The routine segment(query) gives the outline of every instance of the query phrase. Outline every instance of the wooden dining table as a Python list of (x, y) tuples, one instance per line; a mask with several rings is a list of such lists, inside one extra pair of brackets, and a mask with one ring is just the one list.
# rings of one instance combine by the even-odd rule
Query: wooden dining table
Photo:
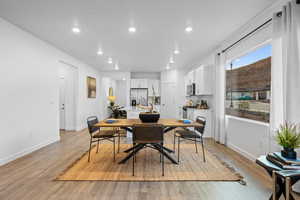
[[(107, 123), (106, 120), (101, 121), (98, 123), (93, 126), (95, 126), (100, 128), (103, 127), (116, 127), (124, 129), (132, 133), (132, 129), (133, 125), (138, 124), (143, 124), (143, 122), (139, 119), (116, 119), (116, 121), (112, 123)], [(199, 127), (204, 126), (201, 124), (193, 121), (190, 123), (185, 123), (182, 121), (177, 119), (162, 118), (156, 123), (164, 126), (164, 133), (166, 133), (176, 128), (180, 127), (184, 128), (193, 127)], [(137, 144), (136, 146), (123, 151), (127, 153), (132, 152), (129, 154), (123, 159), (119, 162), (119, 164), (123, 164), (124, 163), (131, 158), (134, 154), (133, 150), (135, 149), (136, 153), (142, 149), (143, 149), (145, 145), (143, 144)], [(165, 157), (175, 164), (179, 164), (178, 163), (170, 154), (170, 153), (174, 153), (174, 151), (166, 147), (162, 147), (163, 149), (161, 153), (163, 153)], [(156, 145), (152, 145), (152, 148), (161, 151), (161, 147), (157, 144)]]

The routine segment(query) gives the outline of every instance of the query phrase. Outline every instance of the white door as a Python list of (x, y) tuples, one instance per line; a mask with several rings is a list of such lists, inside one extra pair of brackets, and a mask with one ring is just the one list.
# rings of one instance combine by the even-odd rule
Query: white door
[(59, 105), (60, 121), (60, 129), (63, 130), (65, 129), (65, 78), (63, 77), (60, 78), (59, 96)]
[(177, 118), (178, 113), (177, 112), (176, 100), (175, 96), (176, 92), (176, 84), (174, 83), (162, 83), (161, 94), (161, 108), (160, 115), (161, 113), (161, 118)]

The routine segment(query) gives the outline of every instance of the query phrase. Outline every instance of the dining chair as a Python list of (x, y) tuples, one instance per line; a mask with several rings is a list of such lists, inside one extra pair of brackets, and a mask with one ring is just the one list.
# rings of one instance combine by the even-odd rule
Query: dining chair
[(164, 129), (163, 125), (154, 123), (147, 123), (143, 124), (134, 124), (132, 130), (133, 150), (133, 163), (132, 174), (134, 177), (135, 170), (134, 165), (135, 167), (136, 157), (136, 150), (134, 147), (138, 144), (144, 144), (146, 148), (147, 147), (153, 148), (153, 147), (160, 152), (160, 161), (162, 164), (162, 176), (164, 176), (164, 156), (162, 152), (163, 152), (164, 138)]
[(88, 163), (90, 160), (90, 156), (92, 144), (93, 143), (97, 142), (97, 149), (96, 153), (98, 153), (99, 147), (99, 142), (105, 140), (109, 141), (113, 143), (113, 158), (115, 162), (115, 143), (116, 131), (118, 131), (114, 129), (110, 130), (100, 130), (100, 128), (99, 127), (95, 127), (95, 123), (96, 124), (99, 122), (97, 117), (95, 116), (90, 116), (92, 117), (88, 117), (87, 120), (88, 129), (90, 136), (90, 143), (89, 150)]
[(202, 147), (203, 159), (204, 162), (206, 162), (205, 156), (204, 145), (203, 137), (206, 123), (206, 118), (201, 116), (198, 116), (195, 121), (203, 126), (195, 127), (194, 130), (184, 129), (176, 130), (174, 136), (174, 142), (173, 147), (175, 152), (175, 150), (176, 136), (178, 139), (178, 153), (177, 158), (178, 156), (178, 163), (180, 159), (180, 157), (179, 159), (180, 153), (180, 141), (181, 139), (195, 142), (196, 153), (198, 153), (197, 142), (201, 143)]

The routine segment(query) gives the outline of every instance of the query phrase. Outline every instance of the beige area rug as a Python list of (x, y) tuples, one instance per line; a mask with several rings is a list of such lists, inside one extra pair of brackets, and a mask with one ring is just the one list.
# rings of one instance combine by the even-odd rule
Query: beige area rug
[[(116, 154), (116, 161), (113, 162), (112, 144), (101, 144), (98, 153), (96, 153), (96, 147), (93, 148), (91, 154), (91, 161), (88, 163), (88, 152), (84, 154), (59, 175), (55, 180), (82, 181), (86, 180), (87, 181), (95, 180), (100, 181), (241, 181), (242, 177), (231, 168), (207, 150), (206, 153), (206, 161), (204, 164), (201, 149), (198, 154), (195, 152), (195, 148), (193, 144), (182, 144), (180, 150), (180, 165), (173, 164), (165, 158), (165, 176), (161, 176), (161, 166), (159, 153), (155, 150), (148, 148), (141, 150), (137, 155), (137, 160), (135, 164), (135, 176), (132, 176), (132, 159), (128, 160), (125, 164), (118, 164), (118, 162), (128, 154), (123, 152)], [(121, 151), (132, 146), (128, 144), (121, 144)], [(176, 158), (177, 154), (178, 153), (170, 155)]]

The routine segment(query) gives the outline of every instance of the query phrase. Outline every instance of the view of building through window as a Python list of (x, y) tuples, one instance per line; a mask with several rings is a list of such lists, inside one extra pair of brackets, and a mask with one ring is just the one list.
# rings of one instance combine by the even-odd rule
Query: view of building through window
[(271, 68), (271, 62), (272, 48), (270, 44), (267, 44), (241, 57), (230, 62), (226, 67), (226, 114), (265, 122), (269, 122), (270, 104)]

